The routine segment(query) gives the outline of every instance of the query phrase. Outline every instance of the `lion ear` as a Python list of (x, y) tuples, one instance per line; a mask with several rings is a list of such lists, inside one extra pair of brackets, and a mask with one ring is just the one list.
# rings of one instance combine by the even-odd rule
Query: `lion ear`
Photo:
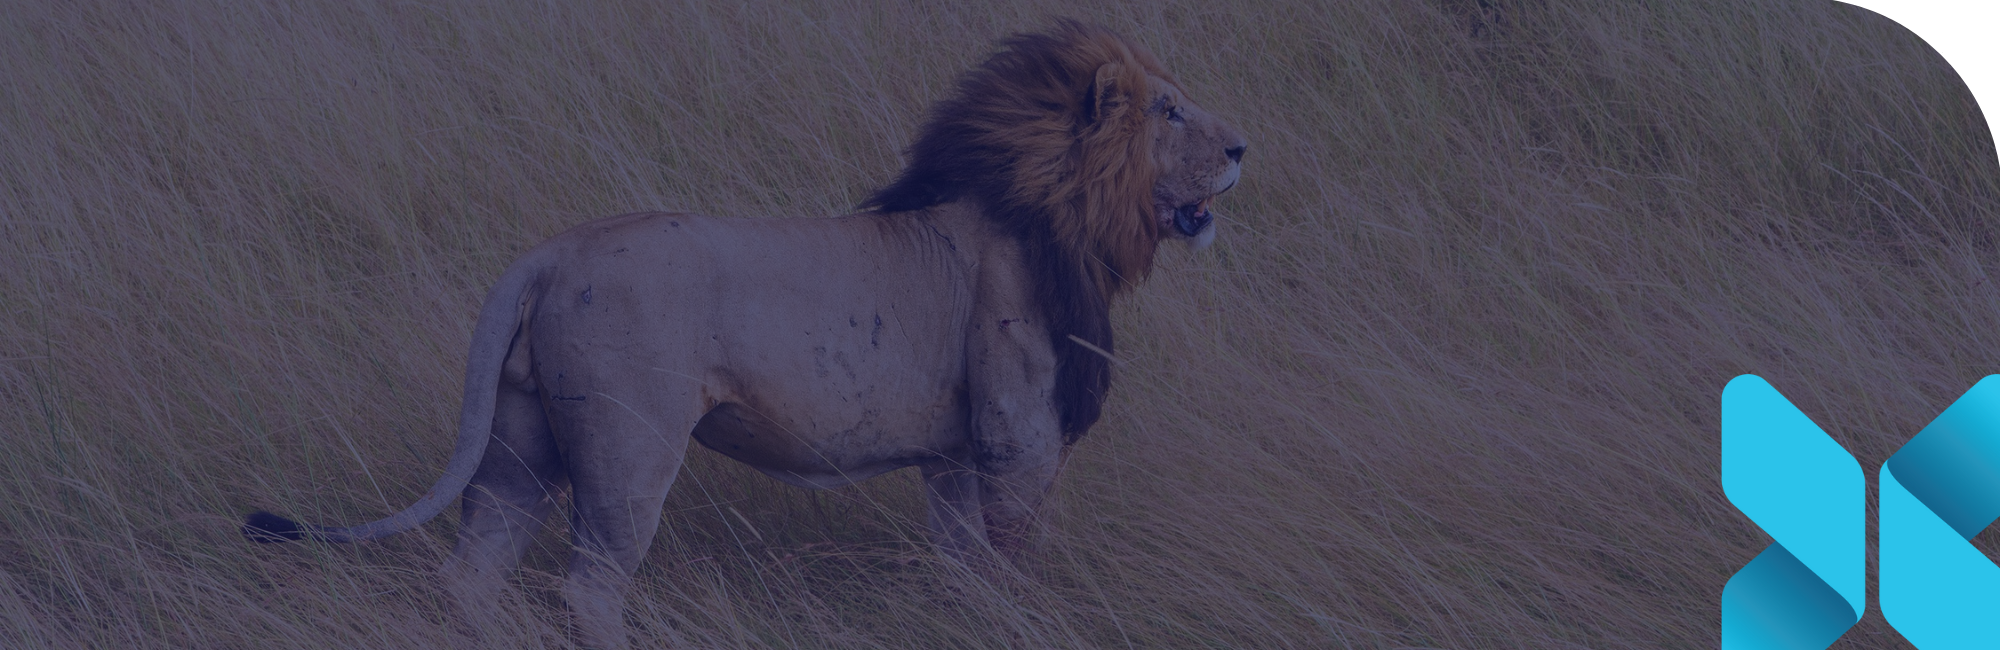
[(1097, 70), (1084, 106), (1084, 122), (1086, 126), (1121, 114), (1129, 104), (1130, 89), (1123, 88), (1120, 79), (1124, 74), (1124, 66), (1115, 62), (1102, 65)]

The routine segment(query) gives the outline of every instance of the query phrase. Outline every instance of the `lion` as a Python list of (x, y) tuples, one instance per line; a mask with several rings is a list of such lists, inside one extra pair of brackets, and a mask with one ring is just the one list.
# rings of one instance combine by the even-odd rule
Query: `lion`
[(262, 511), (248, 517), (243, 532), (253, 540), (369, 541), (411, 529), (437, 516), (455, 496), (463, 496), (461, 530), (441, 573), (468, 619), (494, 611), (501, 586), (567, 488), (574, 550), (562, 590), (587, 644), (625, 646), (624, 591), (661, 524), (663, 503), (691, 440), (784, 482), (807, 488), (833, 488), (904, 467), (920, 467), (933, 538), (947, 556), (964, 559), (991, 548), (1012, 555), (1070, 447), (1096, 423), (1111, 380), (1110, 302), (1147, 277), (1162, 240), (1204, 247), (1216, 236), (1210, 202), (1236, 184), (1247, 143), (1239, 131), (1196, 106), (1148, 50), (1099, 26), (1063, 21), (1047, 33), (1017, 35), (956, 83), (956, 94), (932, 109), (899, 176), (847, 216), (813, 219), (727, 219), (656, 211), (589, 222), (537, 245), (507, 269), (484, 301), (470, 345), (457, 443), (441, 479), (414, 505), (385, 519), (351, 527), (306, 526)]

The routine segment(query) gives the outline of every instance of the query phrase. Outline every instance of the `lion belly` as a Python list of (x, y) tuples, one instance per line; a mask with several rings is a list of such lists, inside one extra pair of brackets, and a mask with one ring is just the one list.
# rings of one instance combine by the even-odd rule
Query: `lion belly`
[[(963, 456), (962, 444), (940, 447), (920, 438), (951, 437), (899, 435), (888, 426), (896, 423), (878, 421), (872, 412), (853, 422), (827, 422), (822, 412), (787, 424), (782, 418), (770, 418), (743, 404), (725, 403), (708, 412), (693, 431), (694, 439), (711, 449), (742, 462), (784, 482), (808, 488), (832, 488), (868, 478), (896, 469), (946, 457)], [(910, 418), (904, 431), (918, 431), (941, 424), (927, 418)], [(963, 417), (961, 408), (944, 410), (951, 417)]]
[(902, 229), (867, 218), (741, 221), (674, 215), (616, 217), (551, 240), (570, 249), (567, 263), (545, 275), (530, 326), (537, 380), (544, 388), (552, 427), (559, 439), (584, 440), (591, 422), (620, 417), (626, 409), (689, 434), (701, 444), (788, 483), (815, 488), (838, 486), (912, 464), (966, 455), (968, 420), (965, 338), (971, 306), (965, 270), (930, 228)]

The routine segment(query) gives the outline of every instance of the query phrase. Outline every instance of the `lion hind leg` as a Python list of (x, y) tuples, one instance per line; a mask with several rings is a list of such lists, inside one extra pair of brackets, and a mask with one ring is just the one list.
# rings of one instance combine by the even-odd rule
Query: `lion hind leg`
[(575, 617), (575, 626), (581, 645), (598, 648), (627, 648), (627, 634), (624, 622), (625, 601), (632, 577), (650, 546), (661, 522), (666, 486), (656, 490), (641, 490), (608, 499), (577, 497), (571, 520), (574, 542), (563, 594)]
[(572, 613), (580, 646), (606, 648), (626, 648), (629, 642), (624, 621), (625, 600), (632, 578), (661, 526), (664, 501), (682, 465), (690, 434), (699, 418), (696, 395), (675, 396), (651, 403), (629, 403), (598, 392), (568, 417), (557, 424), (570, 444), (563, 449), (573, 487), (570, 522), (574, 541), (563, 592)]
[(500, 614), (498, 610), (507, 575), (516, 567), (555, 506), (556, 498), (566, 482), (560, 456), (555, 446), (537, 393), (514, 387), (500, 387), (496, 400), (493, 436), (475, 474), (462, 495), (463, 508), (455, 549), (440, 571), (469, 632), (475, 636), (490, 631)]

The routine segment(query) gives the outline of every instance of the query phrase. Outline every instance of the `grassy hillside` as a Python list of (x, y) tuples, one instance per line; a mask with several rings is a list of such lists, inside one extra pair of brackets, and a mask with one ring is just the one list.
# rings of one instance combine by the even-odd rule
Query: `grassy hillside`
[[(455, 511), (415, 533), (362, 546), (249, 546), (235, 534), (238, 515), (262, 507), (330, 523), (367, 521), (409, 504), (435, 479), (450, 448), (465, 347), (479, 298), (509, 260), (540, 239), (592, 217), (655, 207), (740, 216), (838, 214), (890, 179), (923, 110), (1000, 37), (1069, 14), (1105, 23), (1152, 46), (1199, 102), (1250, 137), (1243, 184), (1219, 204), (1224, 230), (1211, 252), (1167, 251), (1149, 283), (1115, 312), (1124, 364), (1102, 423), (1080, 446), (1059, 486), (1049, 540), (1029, 581), (989, 583), (942, 566), (922, 540), (922, 501), (907, 471), (850, 488), (809, 494), (698, 450), (675, 487), (661, 538), (639, 576), (631, 618), (641, 635), (693, 647), (1715, 648), (1721, 584), (1769, 542), (1721, 496), (1717, 394), (1736, 373), (1762, 374), (1873, 470), (1978, 377), (2000, 371), (2000, 290), (1995, 281), (2000, 182), (1993, 141), (1970, 95), (1928, 46), (1883, 18), (1825, 0), (1648, 3), (1486, 0), (1192, 3), (1036, 2), (1001, 10), (919, 2), (680, 7), (678, 3), (242, 3), (182, 0), (165, 3), (8, 3), (0, 24), (0, 404), (0, 646), (11, 648), (431, 648), (448, 642), (446, 602), (432, 574), (450, 546)], [(566, 537), (552, 528), (520, 578), (519, 646), (569, 648), (556, 590)], [(1874, 611), (1836, 648), (1905, 647)]]

